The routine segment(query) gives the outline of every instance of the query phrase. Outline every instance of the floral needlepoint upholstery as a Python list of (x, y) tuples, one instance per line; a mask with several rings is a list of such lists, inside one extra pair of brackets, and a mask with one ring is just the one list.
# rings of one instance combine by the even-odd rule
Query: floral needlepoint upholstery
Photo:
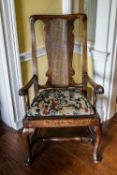
[(32, 103), (31, 107), (27, 113), (27, 116), (35, 116), (39, 117), (44, 116), (60, 116), (81, 115), (89, 115), (94, 114), (94, 111), (92, 106), (88, 99), (84, 96), (78, 88), (70, 88), (66, 89), (62, 88), (58, 88), (56, 89), (52, 89), (42, 90), (34, 99)]

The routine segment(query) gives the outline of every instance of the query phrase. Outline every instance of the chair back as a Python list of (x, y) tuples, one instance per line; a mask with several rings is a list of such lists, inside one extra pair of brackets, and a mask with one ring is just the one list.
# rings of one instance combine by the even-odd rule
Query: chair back
[(75, 20), (81, 20), (83, 25), (83, 36), (82, 47), (83, 51), (82, 56), (82, 78), (83, 90), (86, 91), (87, 89), (87, 37), (87, 18), (85, 14), (74, 14), (70, 15), (32, 15), (30, 18), (31, 31), (32, 51), (33, 71), (34, 74), (38, 75), (37, 58), (36, 36), (35, 31), (35, 22), (39, 20), (40, 20), (44, 23), (45, 41), (45, 46), (47, 55), (48, 63), (48, 70), (46, 74), (47, 78), (46, 87), (64, 87), (75, 86), (76, 84), (73, 79), (74, 71), (72, 65), (73, 58), (74, 42), (74, 34), (73, 36), (74, 24)]

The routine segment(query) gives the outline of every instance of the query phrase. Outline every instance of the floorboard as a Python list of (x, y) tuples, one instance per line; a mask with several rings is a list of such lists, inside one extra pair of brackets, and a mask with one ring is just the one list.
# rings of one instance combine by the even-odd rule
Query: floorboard
[[(25, 167), (23, 162), (24, 160), (24, 155), (23, 148), (21, 143), (20, 134), (7, 126), (0, 121), (0, 175), (93, 175), (117, 175), (117, 135), (116, 137), (117, 129), (117, 115), (107, 123), (103, 128), (103, 134), (101, 146), (100, 150), (103, 157), (102, 161), (98, 164), (94, 164), (92, 158), (92, 154), (93, 146), (89, 143), (82, 143), (73, 141), (69, 142), (52, 142), (40, 144), (36, 144), (33, 152), (35, 157), (34, 161), (30, 167)], [(67, 131), (67, 132), (62, 132), (64, 136), (67, 133), (69, 134), (71, 131)], [(72, 135), (78, 132), (77, 131), (72, 131)], [(52, 130), (48, 131), (51, 136)]]

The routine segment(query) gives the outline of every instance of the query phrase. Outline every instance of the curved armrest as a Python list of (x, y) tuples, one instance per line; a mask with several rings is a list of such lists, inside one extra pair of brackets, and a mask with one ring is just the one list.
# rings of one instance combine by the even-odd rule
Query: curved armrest
[(94, 80), (92, 80), (88, 75), (88, 79), (87, 79), (89, 84), (94, 88), (95, 95), (96, 94), (104, 94), (104, 88), (100, 85), (94, 82)]
[(27, 83), (20, 89), (19, 90), (19, 94), (20, 96), (24, 96), (28, 94), (28, 90), (35, 82), (35, 81), (39, 80), (38, 79), (36, 75), (33, 75), (33, 76), (28, 83)]

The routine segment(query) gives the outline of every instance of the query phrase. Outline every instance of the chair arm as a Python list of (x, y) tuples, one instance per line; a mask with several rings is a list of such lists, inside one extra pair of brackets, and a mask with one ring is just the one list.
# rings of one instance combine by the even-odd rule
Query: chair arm
[(104, 94), (104, 88), (100, 85), (98, 84), (88, 76), (88, 80), (87, 78), (89, 84), (94, 88), (94, 93), (97, 94)]
[(35, 82), (35, 81), (39, 80), (38, 79), (36, 75), (33, 75), (33, 76), (28, 83), (27, 83), (20, 89), (19, 90), (19, 95), (22, 96), (28, 95), (28, 90)]

